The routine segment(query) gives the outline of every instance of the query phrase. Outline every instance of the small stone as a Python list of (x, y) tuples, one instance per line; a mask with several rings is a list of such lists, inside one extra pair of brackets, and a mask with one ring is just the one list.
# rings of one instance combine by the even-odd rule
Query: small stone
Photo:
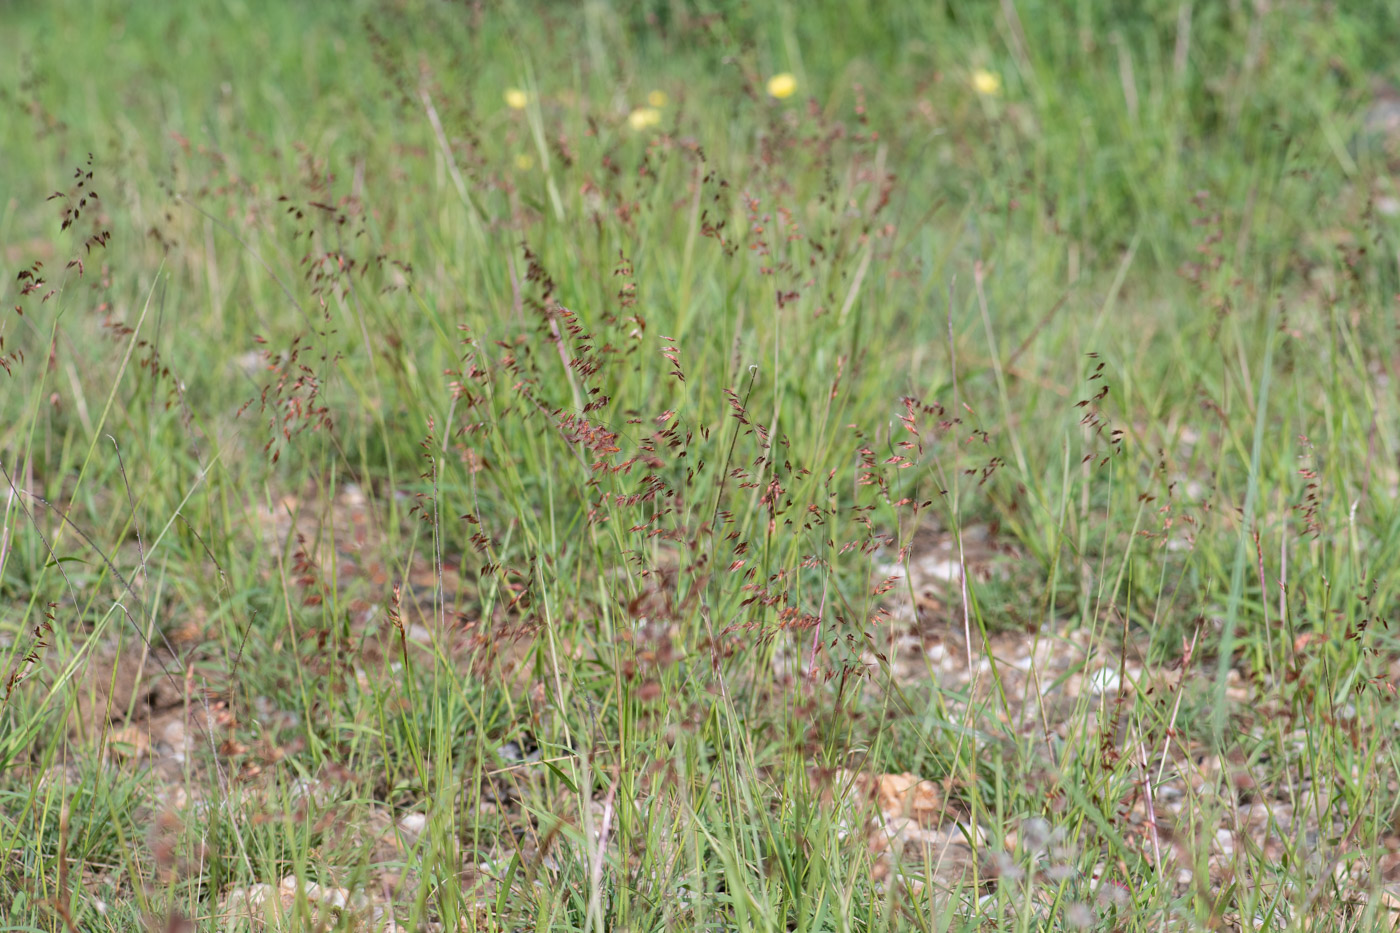
[(1116, 671), (1109, 667), (1102, 667), (1095, 671), (1089, 678), (1089, 686), (1091, 693), (1095, 696), (1102, 696), (1109, 693), (1116, 693), (1120, 686), (1120, 678)]
[(411, 844), (416, 842), (426, 827), (427, 821), (426, 815), (421, 813), (410, 813), (399, 819), (398, 825), (406, 841)]
[(962, 569), (960, 564), (953, 560), (942, 560), (929, 563), (924, 569), (928, 576), (946, 582), (960, 581), (962, 576)]

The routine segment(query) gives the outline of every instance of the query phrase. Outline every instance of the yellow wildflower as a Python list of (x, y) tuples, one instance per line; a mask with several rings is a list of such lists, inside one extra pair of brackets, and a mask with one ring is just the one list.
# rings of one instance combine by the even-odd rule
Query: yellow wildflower
[(797, 90), (797, 82), (795, 77), (790, 73), (783, 72), (772, 76), (767, 83), (767, 91), (773, 98), (784, 99), (792, 95)]
[(977, 93), (986, 96), (994, 96), (1000, 93), (1002, 85), (1000, 77), (996, 74), (984, 69), (977, 69), (972, 74), (972, 84)]
[(661, 111), (654, 107), (640, 107), (633, 110), (628, 117), (628, 122), (632, 129), (640, 131), (657, 125), (661, 122), (662, 116)]
[(651, 107), (658, 108), (664, 107), (667, 103), (668, 99), (666, 93), (660, 90), (653, 90), (648, 94), (647, 99), (648, 103)]
[(509, 88), (504, 93), (504, 98), (505, 102), (510, 109), (520, 110), (524, 109), (528, 104), (529, 98), (525, 91), (517, 88)]
[(514, 163), (516, 168), (521, 171), (529, 171), (534, 165), (534, 160), (532, 156), (527, 153), (520, 153), (515, 156)]

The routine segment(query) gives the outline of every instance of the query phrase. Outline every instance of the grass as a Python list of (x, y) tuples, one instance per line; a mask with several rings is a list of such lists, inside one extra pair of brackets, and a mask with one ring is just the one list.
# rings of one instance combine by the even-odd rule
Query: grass
[[(964, 930), (1388, 929), (1399, 911), (1394, 609), (1400, 556), (1396, 136), (1385, 124), (1400, 23), (1386, 4), (1007, 3), (344, 3), (316, 10), (259, 2), (123, 5), (58, 2), (7, 7), (12, 56), (1, 62), (0, 379), (0, 901), (9, 930)], [(772, 75), (792, 74), (794, 95), (769, 95)]]

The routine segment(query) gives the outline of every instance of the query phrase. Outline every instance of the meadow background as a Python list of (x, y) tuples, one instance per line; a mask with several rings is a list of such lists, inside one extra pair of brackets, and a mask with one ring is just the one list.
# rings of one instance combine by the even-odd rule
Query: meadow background
[(123, 4), (58, 0), (0, 6), (0, 395), (0, 889), (6, 930), (999, 930), (1389, 929), (1400, 914), (1395, 606), (1400, 556), (1400, 252), (1400, 13), (1387, 2), (1141, 0), (796, 3), (716, 0)]

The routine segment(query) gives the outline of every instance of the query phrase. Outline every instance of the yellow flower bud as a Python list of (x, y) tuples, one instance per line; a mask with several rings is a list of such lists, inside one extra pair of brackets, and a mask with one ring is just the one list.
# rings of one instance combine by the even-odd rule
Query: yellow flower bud
[(972, 84), (977, 93), (987, 96), (994, 96), (1000, 93), (1002, 85), (1000, 77), (994, 73), (983, 69), (977, 69), (972, 74)]
[(662, 116), (660, 111), (653, 107), (642, 107), (634, 109), (629, 115), (628, 122), (632, 129), (640, 131), (658, 125), (661, 121)]
[(767, 91), (773, 98), (784, 99), (791, 96), (797, 89), (797, 80), (792, 74), (784, 72), (772, 76), (767, 83)]

